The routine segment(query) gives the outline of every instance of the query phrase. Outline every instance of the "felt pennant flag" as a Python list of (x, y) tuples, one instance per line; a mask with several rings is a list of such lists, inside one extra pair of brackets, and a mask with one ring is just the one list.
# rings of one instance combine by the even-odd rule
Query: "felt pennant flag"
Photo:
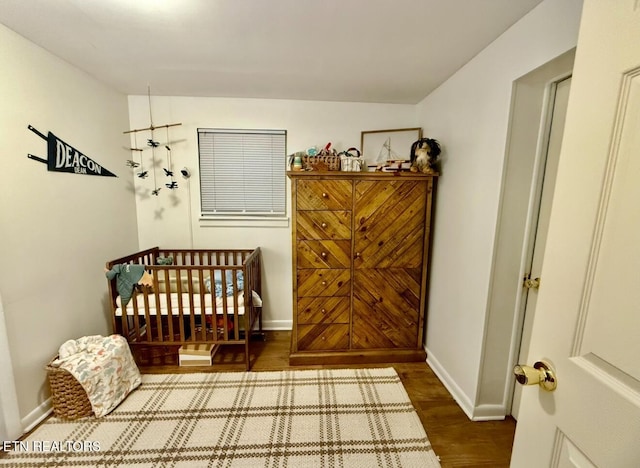
[(48, 156), (46, 160), (30, 154), (27, 157), (47, 164), (48, 171), (63, 172), (87, 175), (92, 175), (110, 177), (118, 177), (81, 152), (59, 138), (51, 132), (46, 136), (31, 126), (27, 127), (39, 136), (47, 141), (48, 152)]

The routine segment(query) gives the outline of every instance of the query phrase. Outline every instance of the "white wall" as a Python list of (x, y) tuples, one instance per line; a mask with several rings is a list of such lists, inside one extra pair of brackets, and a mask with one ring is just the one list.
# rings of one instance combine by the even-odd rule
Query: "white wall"
[[(21, 418), (24, 427), (34, 422), (47, 410), (48, 389), (44, 367), (65, 340), (85, 335), (108, 333), (111, 328), (106, 306), (107, 285), (103, 270), (105, 261), (137, 248), (137, 229), (131, 175), (123, 166), (129, 152), (122, 150), (128, 143), (122, 132), (128, 125), (127, 98), (107, 88), (92, 78), (0, 25), (0, 94), (2, 101), (0, 112), (0, 139), (2, 146), (0, 196), (0, 285)], [(50, 131), (120, 177), (116, 178), (49, 172), (46, 165), (27, 158), (28, 153), (46, 158), (47, 143), (26, 128), (29, 124), (45, 134)]]
[(476, 406), (483, 348), (487, 324), (487, 307), (494, 250), (513, 83), (518, 78), (576, 46), (582, 0), (546, 0), (496, 40), (418, 105), (419, 123), (426, 136), (438, 139), (443, 147), (442, 176), (439, 180), (436, 207), (426, 339), (428, 361), (468, 415), (473, 418), (489, 418), (496, 416)]
[[(158, 197), (150, 196), (149, 192), (153, 187), (152, 177), (136, 180), (140, 247), (145, 248), (154, 246), (184, 248), (190, 246), (190, 228), (193, 229), (193, 243), (195, 248), (252, 248), (258, 246), (262, 248), (264, 267), (263, 282), (265, 327), (273, 329), (290, 329), (292, 321), (292, 282), (291, 227), (201, 227), (198, 218), (200, 210), (198, 168), (197, 128), (262, 128), (287, 130), (287, 154), (302, 150), (314, 145), (323, 146), (330, 141), (339, 151), (352, 146), (360, 147), (361, 130), (415, 127), (415, 105), (400, 105), (252, 99), (166, 97), (151, 96), (151, 106), (154, 125), (183, 123), (169, 129), (168, 139), (173, 142), (171, 152), (174, 170), (185, 166), (191, 169), (191, 200), (186, 182), (178, 176), (179, 189), (170, 193), (167, 189), (161, 190)], [(149, 101), (147, 96), (129, 96), (131, 128), (144, 128), (149, 126)], [(166, 129), (153, 132), (160, 142), (167, 140)], [(164, 187), (166, 179), (158, 167), (158, 186)], [(148, 136), (141, 133), (136, 144), (144, 145)], [(166, 149), (155, 152), (166, 162)], [(146, 149), (143, 154), (147, 165), (150, 151)]]

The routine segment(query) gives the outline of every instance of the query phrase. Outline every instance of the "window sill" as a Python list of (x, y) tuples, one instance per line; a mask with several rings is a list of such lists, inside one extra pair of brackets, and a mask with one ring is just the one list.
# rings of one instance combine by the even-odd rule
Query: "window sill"
[(237, 217), (229, 216), (227, 217), (199, 217), (199, 223), (200, 227), (249, 227), (254, 228), (258, 227), (273, 228), (289, 228), (289, 217), (253, 217), (247, 216)]

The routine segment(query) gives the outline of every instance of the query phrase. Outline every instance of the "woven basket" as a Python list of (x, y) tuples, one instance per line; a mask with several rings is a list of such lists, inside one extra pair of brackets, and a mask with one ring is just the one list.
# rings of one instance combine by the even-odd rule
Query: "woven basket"
[(322, 155), (312, 156), (305, 155), (303, 158), (303, 168), (307, 170), (318, 171), (340, 171), (340, 157), (336, 155)]
[(45, 368), (47, 372), (49, 384), (51, 389), (52, 403), (54, 415), (59, 418), (71, 420), (91, 416), (93, 412), (90, 402), (84, 389), (71, 373), (64, 369), (52, 366), (50, 362)]

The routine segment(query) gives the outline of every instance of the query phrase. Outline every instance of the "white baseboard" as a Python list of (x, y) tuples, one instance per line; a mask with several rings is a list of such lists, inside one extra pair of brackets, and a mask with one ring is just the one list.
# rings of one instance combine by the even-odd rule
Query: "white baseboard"
[(277, 331), (279, 330), (288, 331), (292, 330), (292, 320), (263, 320), (263, 330), (270, 330)]
[(504, 405), (481, 405), (475, 406), (444, 368), (430, 350), (425, 347), (427, 354), (427, 363), (446, 388), (457, 403), (470, 420), (477, 421), (504, 420), (506, 413)]
[(45, 418), (51, 414), (53, 410), (52, 405), (51, 398), (50, 397), (32, 411), (24, 418), (22, 420), (22, 425), (25, 429), (24, 428), (24, 433), (28, 433), (30, 431), (43, 421)]
[(427, 354), (427, 363), (449, 392), (469, 419), (473, 420), (473, 405), (471, 401), (468, 397), (451, 377), (434, 355), (429, 349), (425, 347)]
[(474, 408), (474, 415), (472, 419), (474, 421), (484, 421), (503, 420), (505, 419), (506, 411), (504, 405), (490, 404), (482, 404), (484, 405), (479, 405)]

